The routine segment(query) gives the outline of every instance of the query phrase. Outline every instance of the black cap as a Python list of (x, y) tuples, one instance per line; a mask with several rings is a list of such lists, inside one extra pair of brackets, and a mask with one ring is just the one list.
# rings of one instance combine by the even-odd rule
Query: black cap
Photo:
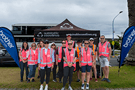
[(45, 40), (44, 43), (49, 43), (49, 40)]
[(77, 40), (77, 43), (81, 43), (82, 41), (81, 40)]

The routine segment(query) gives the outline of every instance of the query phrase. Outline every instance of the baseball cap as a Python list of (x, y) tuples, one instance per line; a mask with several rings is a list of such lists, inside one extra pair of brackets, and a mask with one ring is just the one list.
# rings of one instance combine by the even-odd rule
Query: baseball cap
[(95, 39), (91, 38), (88, 40), (92, 40), (95, 41), (93, 40)]
[(71, 37), (71, 34), (66, 34), (67, 37)]
[(49, 40), (45, 40), (44, 43), (49, 43)]

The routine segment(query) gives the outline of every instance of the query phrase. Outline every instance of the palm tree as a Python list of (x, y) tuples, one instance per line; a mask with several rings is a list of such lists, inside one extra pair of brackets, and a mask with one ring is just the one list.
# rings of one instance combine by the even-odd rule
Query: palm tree
[[(135, 26), (135, 0), (127, 0), (128, 4), (128, 12), (129, 22), (129, 26)], [(128, 56), (127, 60), (135, 60), (135, 43), (134, 43), (129, 52), (129, 56)]]

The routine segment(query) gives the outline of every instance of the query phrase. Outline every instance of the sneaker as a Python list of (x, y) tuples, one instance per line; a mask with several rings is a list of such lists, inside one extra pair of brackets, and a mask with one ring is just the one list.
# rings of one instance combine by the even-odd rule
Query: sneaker
[(90, 82), (92, 79), (94, 78), (90, 78)]
[(79, 79), (75, 82), (80, 82), (80, 79)]
[(107, 79), (105, 78), (104, 78), (100, 81), (105, 81)]
[(83, 81), (86, 82), (86, 79)]
[(23, 82), (22, 78), (20, 81), (21, 82)]
[(70, 87), (69, 85), (68, 90), (73, 90), (71, 86)]
[(35, 82), (34, 78), (33, 80), (32, 78), (32, 82)]
[(40, 89), (38, 90), (43, 90), (43, 85), (40, 85)]
[(96, 80), (95, 78), (95, 82), (98, 82), (97, 78)]
[(48, 85), (46, 85), (44, 90), (48, 90)]
[(28, 78), (27, 83), (30, 83), (30, 79), (29, 80)]
[(107, 77), (106, 81), (109, 83), (111, 83), (111, 82)]
[(83, 84), (82, 83), (81, 89), (84, 89), (85, 85)]
[(89, 89), (89, 84), (86, 84), (86, 89)]
[(41, 76), (36, 77), (39, 79), (40, 77)]
[(62, 87), (61, 90), (65, 90), (65, 87)]
[(57, 82), (54, 78), (53, 82)]

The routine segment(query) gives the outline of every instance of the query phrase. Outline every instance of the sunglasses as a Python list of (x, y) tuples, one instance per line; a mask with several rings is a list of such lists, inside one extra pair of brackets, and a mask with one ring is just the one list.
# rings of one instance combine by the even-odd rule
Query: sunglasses
[(90, 43), (86, 43), (84, 44), (88, 44)]
[(105, 38), (100, 38), (103, 39)]
[(36, 47), (36, 45), (32, 45), (32, 47)]
[(68, 45), (72, 45), (72, 43), (68, 43)]
[(44, 43), (47, 44), (49, 44), (49, 42)]
[(64, 42), (62, 42), (62, 44), (67, 44)]
[(55, 44), (51, 45), (54, 46), (55, 46)]
[(93, 41), (95, 40), (91, 40), (89, 41)]

